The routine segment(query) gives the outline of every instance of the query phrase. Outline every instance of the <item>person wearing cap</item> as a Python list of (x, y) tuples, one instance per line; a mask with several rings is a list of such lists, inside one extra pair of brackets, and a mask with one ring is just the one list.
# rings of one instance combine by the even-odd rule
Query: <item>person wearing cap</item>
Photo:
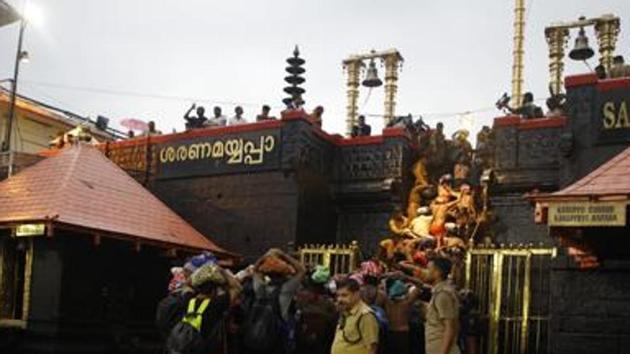
[(296, 340), (297, 348), (296, 352), (302, 354), (327, 354), (331, 346), (337, 317), (334, 302), (329, 295), (328, 290), (326, 286), (330, 279), (330, 269), (322, 265), (317, 265), (309, 277), (306, 277), (303, 283), (303, 288), (297, 293), (295, 301), (297, 309), (299, 313), (299, 322), (297, 326)]
[(439, 257), (432, 260), (429, 264), (429, 278), (432, 283), (432, 294), (430, 302), (427, 306), (425, 328), (425, 348), (427, 354), (461, 354), (456, 341), (458, 336), (459, 326), (459, 301), (457, 293), (453, 286), (449, 283), (448, 278), (451, 271), (452, 265), (451, 261), (446, 258)]
[[(386, 288), (386, 293), (382, 293), (379, 298), (381, 305), (385, 310), (388, 319), (389, 327), (387, 338), (387, 346), (392, 353), (406, 354), (410, 353), (409, 334), (409, 320), (412, 307), (419, 298), (421, 294), (422, 282), (416, 278), (408, 277), (401, 272), (397, 272), (390, 275), (385, 281)], [(414, 284), (414, 287), (410, 289), (406, 283)]]

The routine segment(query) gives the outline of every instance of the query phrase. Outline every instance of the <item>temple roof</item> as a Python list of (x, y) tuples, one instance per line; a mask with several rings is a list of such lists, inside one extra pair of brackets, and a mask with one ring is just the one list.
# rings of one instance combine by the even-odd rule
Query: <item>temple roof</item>
[(547, 195), (535, 196), (534, 199), (542, 201), (552, 200), (588, 198), (615, 198), (630, 199), (630, 147), (623, 151), (581, 179), (561, 190)]
[(222, 249), (196, 230), (129, 175), (109, 160), (96, 148), (86, 144), (78, 144), (61, 152), (56, 156), (45, 159), (0, 183), (0, 223), (7, 224), (34, 222), (48, 222), (75, 227), (96, 234), (109, 235), (142, 243), (153, 244), (163, 247), (195, 251), (200, 250), (208, 250), (224, 256), (236, 256)]

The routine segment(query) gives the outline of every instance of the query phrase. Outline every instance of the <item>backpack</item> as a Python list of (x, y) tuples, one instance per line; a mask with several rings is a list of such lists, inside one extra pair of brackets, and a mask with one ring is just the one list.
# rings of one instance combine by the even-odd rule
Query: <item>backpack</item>
[(156, 311), (156, 325), (162, 337), (167, 339), (172, 329), (181, 319), (186, 310), (186, 294), (177, 292), (168, 295), (158, 303)]
[(261, 297), (256, 297), (245, 318), (242, 328), (242, 333), (243, 345), (247, 348), (260, 352), (264, 352), (272, 350), (281, 342), (284, 336), (284, 324), (280, 312), (279, 297), (282, 287), (278, 286), (270, 293), (265, 289), (265, 295)]
[(206, 342), (201, 334), (201, 330), (204, 312), (206, 311), (210, 303), (210, 299), (203, 299), (197, 308), (196, 303), (196, 298), (189, 299), (187, 311), (179, 323), (172, 328), (167, 340), (166, 346), (168, 354), (192, 354), (203, 353)]

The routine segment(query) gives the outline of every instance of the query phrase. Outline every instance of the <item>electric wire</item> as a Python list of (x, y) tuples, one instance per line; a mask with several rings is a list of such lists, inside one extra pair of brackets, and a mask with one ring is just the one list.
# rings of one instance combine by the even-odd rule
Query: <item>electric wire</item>
[[(260, 106), (261, 104), (255, 103), (202, 98), (198, 97), (145, 93), (134, 91), (109, 89), (83, 86), (70, 85), (47, 82), (24, 80), (23, 81), (33, 88), (38, 86), (69, 90), (87, 92), (110, 95), (133, 97), (148, 98), (161, 100), (182, 101), (191, 102), (189, 101), (206, 102), (219, 105), (246, 106)], [(497, 110), (496, 105), (486, 106), (477, 108), (458, 111), (438, 112), (431, 112), (412, 114), (412, 118), (421, 118), (430, 120), (441, 119), (461, 118), (463, 116), (472, 114), (489, 112)], [(374, 118), (381, 118), (385, 116), (383, 113), (363, 113), (364, 116)], [(371, 95), (370, 89), (361, 109), (361, 110), (366, 106)], [(536, 99), (535, 102), (545, 101), (543, 99)], [(273, 108), (279, 108), (278, 105)]]
[[(134, 97), (167, 100), (192, 102), (190, 101), (205, 102), (218, 105), (245, 106), (254, 106), (258, 107), (262, 106), (262, 103), (232, 101), (226, 100), (216, 100), (199, 97), (171, 95), (148, 93), (144, 93), (136, 91), (121, 90), (71, 85), (37, 81), (24, 81), (32, 85), (48, 87), (61, 89), (96, 93), (112, 95)], [(273, 108), (280, 108), (278, 105)]]

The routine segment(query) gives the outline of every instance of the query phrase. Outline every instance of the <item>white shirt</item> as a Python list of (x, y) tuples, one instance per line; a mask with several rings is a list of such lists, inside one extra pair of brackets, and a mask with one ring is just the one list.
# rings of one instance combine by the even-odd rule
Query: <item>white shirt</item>
[(234, 125), (238, 125), (245, 124), (247, 123), (246, 119), (242, 117), (239, 118), (235, 116), (231, 118), (230, 117), (229, 124), (230, 126)]
[(218, 117), (213, 117), (207, 120), (204, 124), (206, 126), (225, 126), (227, 121), (227, 118), (224, 116), (222, 115)]

